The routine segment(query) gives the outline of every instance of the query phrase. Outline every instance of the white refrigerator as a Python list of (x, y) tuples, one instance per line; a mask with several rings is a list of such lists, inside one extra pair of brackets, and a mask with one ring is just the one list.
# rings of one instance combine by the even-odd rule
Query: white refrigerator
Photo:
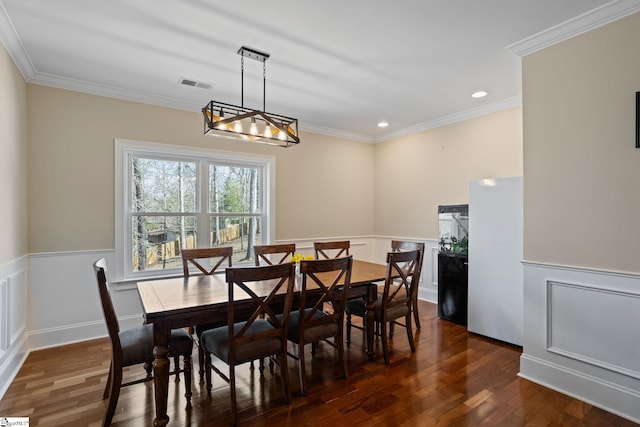
[(468, 266), (468, 331), (518, 345), (522, 345), (523, 325), (523, 268), (521, 263), (523, 256), (523, 190), (522, 177), (507, 178), (472, 181), (469, 188), (469, 243)]

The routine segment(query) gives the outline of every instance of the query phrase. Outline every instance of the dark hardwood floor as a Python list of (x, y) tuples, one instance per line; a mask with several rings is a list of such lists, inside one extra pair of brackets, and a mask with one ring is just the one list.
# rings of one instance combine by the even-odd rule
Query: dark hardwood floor
[[(296, 362), (290, 359), (290, 381), (294, 396), (290, 406), (283, 403), (277, 369), (273, 376), (267, 371), (263, 378), (247, 364), (238, 369), (238, 403), (240, 424), (248, 426), (516, 426), (633, 426), (632, 422), (518, 377), (520, 348), (468, 333), (465, 328), (438, 318), (435, 305), (420, 301), (422, 330), (416, 333), (416, 352), (411, 354), (403, 328), (397, 328), (392, 346), (391, 365), (384, 366), (379, 341), (376, 346), (376, 360), (370, 363), (362, 351), (362, 331), (353, 330), (353, 343), (348, 350), (349, 380), (342, 379), (336, 364), (335, 349), (322, 343), (315, 359), (308, 357), (307, 368), (309, 383), (307, 397), (300, 397)], [(100, 426), (107, 402), (101, 398), (108, 372), (110, 346), (107, 338), (32, 352), (0, 403), (0, 416), (29, 416), (31, 426)], [(230, 420), (229, 387), (214, 372), (214, 390), (209, 398), (203, 385), (194, 380), (192, 410), (185, 410), (184, 381), (170, 382), (168, 412), (173, 426), (210, 426), (227, 425)], [(152, 426), (154, 410), (153, 386), (151, 382), (127, 387), (122, 390), (113, 426)], [(144, 373), (142, 366), (127, 370), (127, 377)], [(193, 366), (197, 378), (197, 356)]]

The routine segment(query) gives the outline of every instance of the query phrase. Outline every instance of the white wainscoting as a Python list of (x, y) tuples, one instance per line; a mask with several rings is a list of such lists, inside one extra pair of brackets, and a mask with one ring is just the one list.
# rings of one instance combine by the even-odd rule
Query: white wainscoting
[(640, 424), (640, 275), (614, 272), (609, 272), (524, 262), (524, 343), (520, 369), (520, 376), (564, 393), (636, 422)]
[[(37, 254), (29, 255), (29, 267), (31, 296), (29, 304), (29, 348), (33, 350), (67, 344), (106, 336), (107, 332), (92, 265), (97, 259), (105, 257), (108, 265), (113, 265), (114, 250), (93, 251)], [(137, 292), (133, 288), (111, 294), (122, 330), (142, 323), (141, 308)]]
[(27, 332), (28, 310), (27, 304), (28, 298), (26, 256), (0, 267), (0, 398), (4, 395), (9, 385), (21, 367), (28, 354)]

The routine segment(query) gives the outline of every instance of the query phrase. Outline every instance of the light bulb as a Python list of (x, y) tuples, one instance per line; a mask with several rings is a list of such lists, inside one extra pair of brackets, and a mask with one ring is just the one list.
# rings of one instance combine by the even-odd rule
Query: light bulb
[(265, 129), (264, 133), (264, 137), (271, 138), (272, 138), (272, 133), (271, 128), (269, 123), (267, 123)]
[[(224, 113), (222, 109), (220, 109), (220, 115), (219, 117), (214, 115), (213, 117), (215, 122), (219, 122), (219, 121), (224, 119)], [(227, 130), (228, 127), (227, 124), (217, 124), (219, 125), (215, 127), (219, 130)]]
[(252, 135), (257, 136), (258, 134), (258, 129), (256, 124), (255, 119), (252, 119), (249, 133)]
[(242, 125), (240, 120), (236, 120), (234, 123), (234, 126), (233, 131), (237, 133), (243, 133), (243, 130)]
[(282, 130), (280, 130), (278, 135), (278, 139), (283, 141), (287, 139), (286, 133)]

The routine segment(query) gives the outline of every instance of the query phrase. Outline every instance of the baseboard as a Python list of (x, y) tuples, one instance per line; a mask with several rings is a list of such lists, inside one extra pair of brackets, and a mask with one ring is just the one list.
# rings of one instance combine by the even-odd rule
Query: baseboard
[(572, 397), (636, 423), (640, 424), (640, 394), (634, 390), (585, 374), (548, 361), (522, 354), (520, 360), (520, 377)]
[(435, 304), (439, 303), (438, 302), (437, 289), (427, 288), (429, 289), (419, 288), (418, 293), (418, 299), (426, 301)]

